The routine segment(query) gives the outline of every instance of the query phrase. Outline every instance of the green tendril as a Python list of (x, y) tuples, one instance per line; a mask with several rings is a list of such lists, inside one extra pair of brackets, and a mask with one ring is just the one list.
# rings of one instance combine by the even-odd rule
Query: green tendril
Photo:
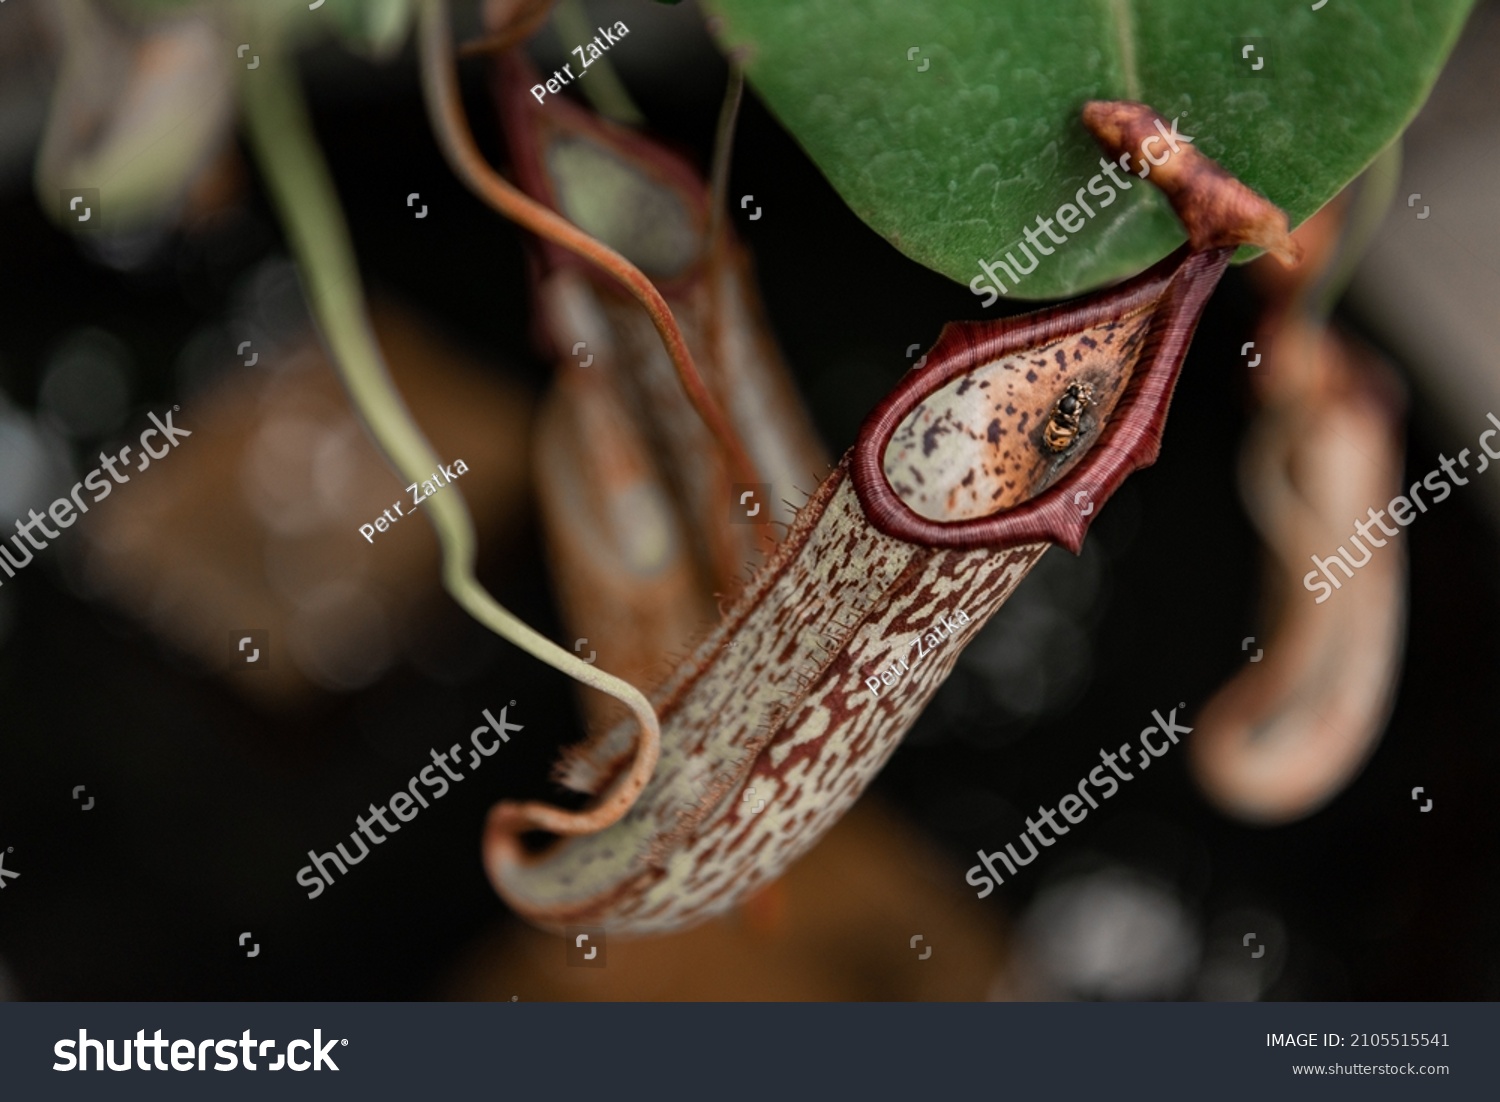
[[(361, 417), (390, 463), (404, 480), (420, 481), (441, 464), (436, 453), (414, 421), (390, 375), (370, 323), (350, 236), (328, 168), (317, 145), (290, 58), (241, 77), (240, 90), (250, 143), (300, 269), (312, 314), (326, 341), (338, 373)], [(443, 586), (453, 599), (480, 623), (525, 652), (583, 684), (611, 695), (632, 710), (651, 745), (659, 739), (659, 721), (648, 699), (634, 686), (594, 667), (527, 626), (498, 603), (475, 578), (476, 535), (462, 492), (455, 488), (424, 503), (441, 545)]]

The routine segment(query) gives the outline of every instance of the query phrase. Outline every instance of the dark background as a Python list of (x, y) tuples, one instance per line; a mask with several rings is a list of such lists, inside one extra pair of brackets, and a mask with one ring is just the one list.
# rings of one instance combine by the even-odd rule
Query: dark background
[[(12, 973), (12, 997), (35, 999), (406, 999), (431, 997), (465, 948), (504, 917), (478, 862), (482, 817), (498, 797), (552, 794), (545, 775), (556, 747), (581, 733), (570, 683), (448, 610), (416, 644), (430, 659), (470, 658), (457, 684), (438, 684), (409, 661), (371, 688), (272, 721), (129, 622), (74, 596), (52, 551), (4, 588), (12, 616), (0, 647), (0, 847), (21, 877), (0, 894), (0, 955)], [(1174, 754), (1074, 832), (1070, 851), (1051, 855), (986, 901), (1013, 914), (1066, 870), (1090, 863), (1128, 868), (1165, 886), (1203, 927), (1233, 908), (1254, 907), (1285, 925), (1284, 968), (1266, 996), (1309, 999), (1482, 999), (1500, 992), (1494, 936), (1500, 818), (1496, 800), (1497, 545), (1468, 488), (1409, 528), (1410, 628), (1394, 715), (1368, 767), (1328, 807), (1294, 826), (1257, 830), (1213, 811)], [(1007, 617), (1049, 612), (1032, 654), (997, 660), (1013, 686), (988, 695), (967, 659), (873, 786), (963, 867), (1017, 834), (1029, 809), (1073, 787), (1106, 747), (1134, 737), (1155, 709), (1187, 701), (1189, 717), (1246, 659), (1240, 640), (1257, 632), (1258, 549), (1235, 492), (1235, 464), (1249, 409), (1239, 346), (1250, 337), (1256, 306), (1241, 272), (1231, 272), (1210, 304), (1184, 370), (1158, 465), (1133, 477), (1096, 523), (1080, 560), (1054, 550), (991, 629), (991, 654), (1006, 652)], [(451, 178), (428, 132), (410, 54), (378, 67), (323, 48), (304, 64), (320, 140), (331, 163), (370, 290), (389, 291), (540, 392), (550, 372), (530, 348), (521, 237)], [(944, 322), (977, 314), (969, 291), (905, 259), (855, 218), (750, 92), (740, 119), (730, 197), (753, 193), (765, 216), (735, 224), (754, 254), (772, 325), (831, 450), (849, 447), (863, 415), (907, 368), (906, 346), (931, 343)], [(239, 273), (285, 248), (253, 176), (251, 205), (231, 236), (212, 240), (173, 238), (128, 274), (96, 263), (45, 219), (25, 185), (0, 192), (0, 388), (29, 409), (48, 350), (82, 323), (106, 328), (132, 350), (141, 410), (178, 400), (173, 365), (192, 334), (225, 314)], [(441, 738), (524, 690), (517, 717), (528, 725), (504, 761), (460, 786), (364, 867), (310, 902), (293, 878), (309, 847), (332, 848), (364, 806), (401, 786)], [(645, 79), (626, 78), (654, 128), (706, 164), (725, 70), (702, 35)], [(547, 634), (561, 638), (536, 530), (520, 533), (521, 554), (488, 566), (485, 579), (502, 603)], [(1412, 386), (1409, 474), (1419, 478), (1451, 444)], [(492, 160), (502, 159), (480, 63), (466, 64), (466, 96), (473, 125)], [(414, 223), (400, 198), (419, 190), (432, 214)], [(1418, 815), (1409, 790), (1422, 784), (1435, 811)], [(248, 960), (235, 942), (244, 929), (264, 948)], [(97, 800), (85, 815), (70, 794), (79, 783)]]

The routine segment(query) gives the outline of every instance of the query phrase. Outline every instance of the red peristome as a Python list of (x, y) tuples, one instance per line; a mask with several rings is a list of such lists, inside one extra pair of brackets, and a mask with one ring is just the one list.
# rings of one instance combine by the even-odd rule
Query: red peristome
[[(1201, 312), (1234, 251), (1226, 248), (1193, 253), (1185, 246), (1136, 278), (1079, 302), (993, 322), (949, 323), (927, 356), (925, 366), (909, 373), (866, 419), (853, 450), (851, 476), (861, 506), (873, 526), (886, 535), (929, 547), (1006, 549), (1046, 539), (1077, 553), (1093, 516), (1129, 473), (1154, 463), (1175, 384)], [(1154, 311), (1145, 345), (1120, 401), (1092, 449), (1058, 481), (1030, 499), (994, 515), (955, 522), (934, 521), (918, 515), (892, 490), (882, 466), (886, 448), (899, 425), (917, 405), (956, 376), (1003, 357), (1082, 332), (1144, 307)], [(1079, 487), (1087, 487), (1088, 503), (1073, 502)]]

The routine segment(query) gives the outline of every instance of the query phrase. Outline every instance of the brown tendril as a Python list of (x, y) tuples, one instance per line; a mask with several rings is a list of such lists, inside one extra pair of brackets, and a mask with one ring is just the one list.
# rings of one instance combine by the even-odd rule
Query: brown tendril
[(649, 278), (621, 254), (592, 237), (555, 212), (516, 189), (487, 163), (473, 139), (460, 99), (446, 0), (428, 0), (422, 11), (419, 44), (423, 86), (431, 123), (439, 144), (455, 173), (486, 203), (527, 230), (594, 263), (619, 281), (644, 306), (663, 342), (691, 404), (725, 453), (735, 481), (747, 484), (759, 482), (754, 465), (731, 423), (704, 383), (668, 304)]

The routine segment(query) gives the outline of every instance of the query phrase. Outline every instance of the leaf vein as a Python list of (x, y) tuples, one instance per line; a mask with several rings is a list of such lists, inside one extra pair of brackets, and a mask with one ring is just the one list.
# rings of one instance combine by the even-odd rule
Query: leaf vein
[(1141, 96), (1139, 80), (1136, 68), (1136, 59), (1134, 17), (1132, 0), (1109, 0), (1110, 11), (1119, 48), (1120, 62), (1125, 84), (1125, 94), (1127, 99), (1139, 101)]

